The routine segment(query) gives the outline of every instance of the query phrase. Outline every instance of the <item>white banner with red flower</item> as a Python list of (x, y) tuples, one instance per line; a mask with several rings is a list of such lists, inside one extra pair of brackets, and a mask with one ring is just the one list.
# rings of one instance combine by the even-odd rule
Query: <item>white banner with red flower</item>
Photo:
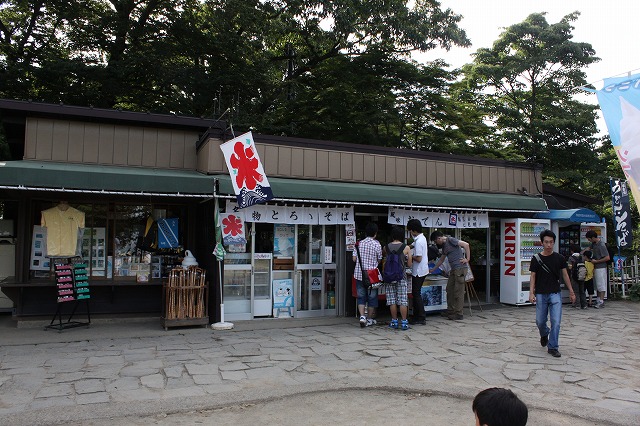
[(224, 156), (230, 175), (239, 208), (245, 208), (259, 203), (263, 203), (273, 198), (273, 194), (269, 183), (258, 154), (251, 132), (246, 133), (226, 142), (220, 146)]
[(245, 235), (245, 231), (244, 220), (238, 215), (234, 213), (222, 213), (219, 215), (222, 231), (222, 237), (224, 245), (237, 244), (246, 244), (247, 242)]

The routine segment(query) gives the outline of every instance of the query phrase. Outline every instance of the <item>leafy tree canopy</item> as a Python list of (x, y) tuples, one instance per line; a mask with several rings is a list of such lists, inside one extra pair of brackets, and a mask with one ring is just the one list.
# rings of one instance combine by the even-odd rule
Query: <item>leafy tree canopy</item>
[(565, 188), (578, 189), (585, 177), (599, 165), (595, 152), (596, 143), (595, 106), (576, 100), (575, 95), (581, 91), (580, 87), (586, 84), (584, 70), (589, 64), (599, 60), (590, 44), (572, 41), (572, 23), (580, 14), (575, 12), (564, 17), (557, 23), (549, 25), (543, 13), (532, 14), (522, 22), (506, 28), (491, 48), (479, 49), (475, 54), (474, 61), (463, 68), (465, 76), (462, 87), (476, 94), (476, 100), (482, 112), (484, 120), (491, 126), (492, 132), (488, 135), (489, 145), (502, 147), (509, 158), (542, 163), (549, 180)]

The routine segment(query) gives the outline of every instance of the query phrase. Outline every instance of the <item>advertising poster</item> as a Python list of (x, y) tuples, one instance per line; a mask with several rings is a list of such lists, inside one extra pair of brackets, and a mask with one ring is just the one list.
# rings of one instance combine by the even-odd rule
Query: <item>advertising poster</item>
[(293, 258), (294, 254), (295, 240), (295, 227), (291, 225), (274, 224), (274, 257), (286, 257)]
[(273, 309), (274, 317), (281, 317), (292, 316), (292, 312), (294, 305), (293, 279), (277, 279), (272, 281)]
[(423, 299), (424, 308), (426, 312), (441, 310), (445, 310), (447, 306), (446, 287), (447, 279), (440, 279), (441, 283), (431, 283), (431, 285), (426, 285), (421, 288), (421, 295)]
[(31, 250), (30, 269), (36, 271), (49, 271), (50, 267), (49, 259), (46, 253), (47, 242), (46, 241), (46, 227), (34, 226), (33, 233), (33, 237)]

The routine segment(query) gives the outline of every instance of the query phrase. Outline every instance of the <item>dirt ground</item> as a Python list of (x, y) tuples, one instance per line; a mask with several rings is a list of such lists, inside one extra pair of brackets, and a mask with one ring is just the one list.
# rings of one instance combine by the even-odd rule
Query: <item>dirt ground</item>
[[(231, 406), (219, 409), (170, 414), (163, 413), (149, 417), (137, 418), (130, 417), (99, 420), (83, 423), (83, 425), (104, 426), (116, 424), (127, 425), (161, 425), (165, 426), (200, 425), (271, 425), (288, 426), (337, 424), (342, 425), (367, 426), (386, 425), (443, 425), (450, 426), (475, 425), (475, 419), (471, 407), (471, 401), (447, 397), (421, 394), (393, 393), (385, 391), (359, 391), (355, 390), (302, 394), (282, 399), (259, 403)], [(562, 414), (539, 410), (529, 409), (529, 426), (573, 426), (578, 425), (593, 426), (602, 425), (602, 422), (591, 422)]]

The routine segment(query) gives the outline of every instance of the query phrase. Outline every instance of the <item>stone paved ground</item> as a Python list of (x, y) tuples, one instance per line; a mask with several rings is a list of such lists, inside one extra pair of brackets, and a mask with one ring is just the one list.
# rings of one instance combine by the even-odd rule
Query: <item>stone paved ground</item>
[[(39, 329), (0, 328), (3, 344), (0, 350), (0, 424), (19, 425), (77, 423), (137, 415), (150, 419), (159, 414), (209, 410), (236, 405), (261, 404), (302, 395), (320, 395), (340, 390), (355, 401), (353, 390), (369, 387), (382, 392), (417, 394), (465, 401), (465, 408), (477, 392), (490, 386), (511, 387), (533, 410), (574, 416), (575, 424), (640, 424), (640, 303), (608, 302), (604, 310), (576, 310), (565, 306), (560, 344), (562, 358), (552, 358), (540, 345), (532, 307), (505, 307), (467, 315), (461, 323), (429, 315), (426, 325), (404, 332), (380, 326), (361, 329), (354, 318), (338, 318), (317, 321), (273, 320), (239, 324), (235, 331), (214, 331), (202, 328), (161, 331), (151, 324), (92, 324), (91, 329), (73, 329), (58, 333)], [(346, 409), (341, 423), (357, 424)], [(443, 417), (428, 424), (451, 424)]]

